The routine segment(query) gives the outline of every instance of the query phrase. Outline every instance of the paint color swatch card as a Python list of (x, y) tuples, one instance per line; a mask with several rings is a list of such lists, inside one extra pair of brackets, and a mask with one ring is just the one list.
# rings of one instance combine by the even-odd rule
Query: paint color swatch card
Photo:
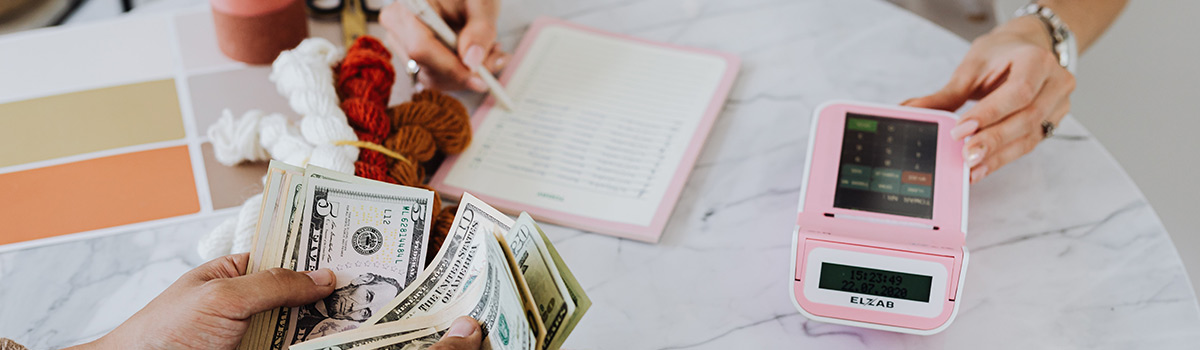
[(433, 186), (447, 195), (459, 197), (465, 190), (508, 212), (529, 211), (537, 220), (648, 242), (657, 242), (704, 142), (729, 91), (740, 65), (737, 56), (664, 44), (599, 31), (560, 20), (543, 18), (534, 22), (501, 80), (516, 102), (512, 112), (498, 107), (491, 98), (473, 115), (474, 139), (465, 153), (447, 159), (433, 178)]
[[(269, 79), (270, 65), (251, 66), (226, 58), (218, 47), (209, 4), (173, 12), (131, 14), (107, 21), (39, 29), (0, 36), (0, 223), (0, 252), (41, 245), (204, 220), (234, 214), (246, 199), (262, 191), (266, 162), (227, 166), (220, 163), (206, 132), (226, 108), (238, 115), (253, 109), (282, 114), (293, 120), (300, 119)], [(335, 22), (312, 21), (310, 34), (334, 40), (341, 37), (341, 25)], [(392, 102), (412, 94), (406, 82), (393, 92)], [(373, 35), (387, 34), (375, 23), (368, 28)], [(397, 56), (391, 64), (402, 64)]]

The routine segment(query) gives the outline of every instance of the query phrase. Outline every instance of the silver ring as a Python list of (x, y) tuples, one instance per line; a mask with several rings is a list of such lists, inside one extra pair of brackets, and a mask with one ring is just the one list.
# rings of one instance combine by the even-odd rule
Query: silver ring
[(1047, 120), (1043, 120), (1041, 124), (1042, 131), (1043, 135), (1043, 139), (1047, 139), (1053, 136), (1056, 126), (1051, 122)]
[(421, 68), (415, 60), (409, 59), (406, 64), (406, 71), (410, 77), (410, 81), (414, 85), (418, 83), (417, 77), (421, 69)]

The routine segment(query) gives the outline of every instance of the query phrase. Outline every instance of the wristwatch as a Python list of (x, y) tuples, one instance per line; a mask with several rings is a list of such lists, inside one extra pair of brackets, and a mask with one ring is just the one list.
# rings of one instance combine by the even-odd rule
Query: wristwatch
[(1050, 8), (1040, 5), (1035, 2), (1024, 6), (1015, 12), (1014, 18), (1029, 15), (1037, 16), (1047, 27), (1050, 33), (1052, 40), (1052, 51), (1057, 57), (1060, 65), (1068, 70), (1071, 73), (1075, 75), (1078, 56), (1077, 46), (1075, 37), (1068, 27), (1066, 23), (1059, 18)]

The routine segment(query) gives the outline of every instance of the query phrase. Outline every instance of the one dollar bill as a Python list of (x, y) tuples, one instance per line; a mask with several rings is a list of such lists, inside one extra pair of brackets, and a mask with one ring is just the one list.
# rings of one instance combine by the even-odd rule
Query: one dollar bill
[(529, 288), (540, 315), (540, 319), (545, 323), (546, 335), (542, 349), (559, 349), (565, 340), (566, 336), (587, 308), (577, 308), (576, 299), (582, 299), (587, 305), (591, 305), (579, 284), (572, 284), (576, 289), (573, 293), (562, 276), (570, 273), (557, 257), (557, 253), (550, 250), (552, 244), (538, 225), (527, 213), (522, 212), (515, 224), (504, 236), (504, 240), (512, 252), (516, 265)]

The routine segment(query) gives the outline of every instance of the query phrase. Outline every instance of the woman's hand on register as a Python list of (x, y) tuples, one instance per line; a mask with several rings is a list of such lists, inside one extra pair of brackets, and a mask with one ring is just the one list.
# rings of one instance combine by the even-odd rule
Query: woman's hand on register
[(1031, 151), (1043, 138), (1042, 122), (1047, 121), (1057, 126), (1070, 109), (1070, 94), (1075, 88), (1075, 77), (1061, 66), (1050, 49), (1052, 38), (1038, 18), (1024, 16), (977, 39), (947, 84), (935, 94), (906, 101), (904, 105), (953, 111), (959, 108), (969, 99), (978, 99), (979, 103), (965, 113), (950, 134), (957, 139), (973, 136), (965, 144), (963, 156), (970, 169), (970, 180), (973, 185), (992, 172)]
[(499, 12), (499, 0), (426, 0), (458, 34), (457, 47), (453, 49), (447, 48), (437, 36), (400, 1), (393, 2), (381, 10), (379, 23), (386, 29), (393, 47), (402, 48), (406, 55), (421, 66), (416, 78), (426, 87), (444, 90), (457, 90), (468, 89), (480, 92), (488, 90), (485, 82), (473, 74), (467, 65), (480, 65), (494, 73), (502, 69), (509, 57), (496, 43), (496, 23)]
[[(1070, 95), (1076, 85), (1075, 76), (1061, 65), (1052, 48), (1053, 39), (1046, 24), (1036, 16), (1027, 15), (1015, 18), (976, 39), (947, 84), (940, 90), (930, 95), (904, 101), (902, 105), (955, 111), (969, 100), (979, 100), (977, 104), (964, 113), (951, 134), (957, 139), (972, 138), (965, 143), (963, 156), (970, 169), (970, 182), (974, 184), (1003, 166), (1032, 151), (1070, 111)], [(1052, 9), (1073, 30), (1080, 52), (1090, 46), (1123, 9), (1126, 0), (1106, 0), (1088, 4), (1066, 1), (1044, 0), (1037, 2)]]

